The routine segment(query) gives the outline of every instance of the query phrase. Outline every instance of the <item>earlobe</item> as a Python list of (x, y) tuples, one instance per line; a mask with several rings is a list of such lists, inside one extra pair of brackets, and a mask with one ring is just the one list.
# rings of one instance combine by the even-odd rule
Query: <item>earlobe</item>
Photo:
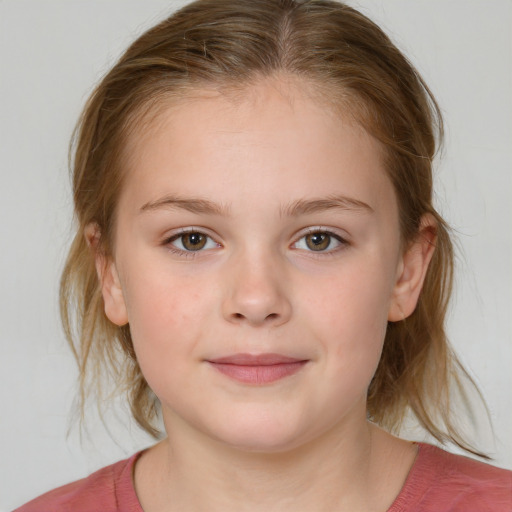
[(394, 322), (403, 320), (409, 316), (414, 312), (425, 278), (427, 271), (435, 249), (436, 231), (436, 223), (434, 218), (430, 215), (425, 215), (422, 219), (419, 232), (416, 238), (410, 245), (402, 256), (397, 273), (397, 277), (389, 310), (388, 317), (388, 321)]
[(101, 287), (104, 304), (105, 313), (108, 319), (113, 323), (119, 326), (127, 324), (128, 320), (127, 311), (121, 284), (116, 266), (114, 261), (103, 253), (99, 247), (100, 233), (99, 227), (95, 224), (89, 224), (84, 231), (84, 235), (90, 248), (94, 254), (96, 270)]

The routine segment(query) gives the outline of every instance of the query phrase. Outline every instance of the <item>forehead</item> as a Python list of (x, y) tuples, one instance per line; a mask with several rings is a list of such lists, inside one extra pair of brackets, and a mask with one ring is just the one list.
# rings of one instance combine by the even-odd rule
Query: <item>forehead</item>
[(207, 194), (209, 184), (222, 182), (225, 186), (211, 191), (220, 199), (231, 200), (234, 191), (238, 198), (255, 194), (263, 188), (270, 188), (285, 202), (288, 196), (327, 195), (334, 182), (339, 182), (340, 192), (365, 196), (366, 200), (379, 203), (382, 189), (391, 186), (384, 170), (381, 145), (354, 122), (352, 112), (348, 112), (344, 115), (313, 91), (310, 84), (287, 80), (269, 79), (246, 87), (228, 90), (211, 88), (197, 89), (176, 100), (163, 101), (128, 138), (126, 149), (126, 165), (125, 187), (151, 200), (165, 189), (189, 195), (201, 190)]

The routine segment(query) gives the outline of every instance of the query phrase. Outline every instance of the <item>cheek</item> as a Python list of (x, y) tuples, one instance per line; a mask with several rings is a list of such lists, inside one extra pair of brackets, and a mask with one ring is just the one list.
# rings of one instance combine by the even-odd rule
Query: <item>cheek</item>
[[(180, 276), (157, 261), (157, 264), (146, 260), (142, 265), (130, 265), (137, 268), (128, 268), (126, 274), (130, 276), (124, 287), (129, 322), (133, 330), (142, 330), (141, 334), (150, 332), (157, 333), (163, 328), (167, 331), (179, 330), (182, 324), (194, 325), (193, 319), (196, 318), (203, 302), (208, 299), (205, 291), (208, 287), (201, 287), (200, 280), (191, 276)], [(163, 336), (167, 335), (162, 331)]]
[(337, 366), (336, 373), (355, 375), (361, 373), (371, 379), (379, 361), (387, 326), (387, 316), (393, 289), (392, 280), (388, 278), (389, 274), (383, 262), (361, 262), (356, 265), (349, 265), (332, 279), (326, 280), (316, 297), (310, 301), (309, 318), (318, 320), (310, 324), (316, 327), (317, 337), (323, 341), (323, 348), (330, 356), (330, 363)]
[(210, 298), (204, 293), (200, 293), (194, 285), (194, 279), (181, 280), (160, 275), (139, 273), (126, 287), (128, 318), (134, 347), (139, 364), (146, 379), (155, 392), (162, 377), (168, 378), (182, 374), (186, 369), (184, 362), (194, 357), (194, 350), (198, 343), (206, 322), (208, 313), (214, 308), (210, 307)]

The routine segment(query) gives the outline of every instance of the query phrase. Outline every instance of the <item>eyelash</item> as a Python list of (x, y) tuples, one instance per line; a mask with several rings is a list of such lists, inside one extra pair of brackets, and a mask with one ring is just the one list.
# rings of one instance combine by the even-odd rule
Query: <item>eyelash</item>
[[(173, 242), (180, 239), (187, 235), (194, 234), (200, 235), (206, 237), (207, 241), (204, 243), (207, 244), (213, 241), (217, 247), (221, 246), (210, 236), (203, 231), (199, 229), (193, 228), (187, 228), (166, 238), (163, 242), (162, 245), (166, 246), (169, 251), (173, 253), (183, 257), (190, 258), (196, 257), (197, 253), (205, 251), (201, 248), (195, 251), (191, 250), (181, 249), (173, 245)], [(183, 241), (181, 243), (184, 247)], [(208, 251), (211, 247), (207, 249)]]
[(302, 250), (311, 254), (307, 254), (314, 257), (323, 257), (334, 256), (340, 251), (346, 249), (350, 245), (348, 241), (340, 235), (333, 232), (328, 229), (321, 227), (313, 227), (315, 228), (310, 228), (297, 239), (291, 246), (295, 246), (302, 240), (311, 235), (325, 235), (329, 237), (329, 244), (330, 246), (333, 240), (337, 242), (338, 246), (331, 249), (317, 251), (310, 249), (305, 249), (295, 248), (298, 250)]
[[(318, 257), (332, 256), (349, 245), (348, 241), (339, 235), (327, 229), (319, 227), (309, 229), (298, 238), (291, 245), (292, 248), (306, 252), (311, 254), (311, 256)], [(192, 228), (182, 230), (168, 237), (164, 240), (162, 245), (166, 246), (169, 251), (182, 257), (193, 258), (199, 253), (205, 250), (211, 250), (212, 246), (205, 249), (201, 247), (197, 251), (178, 248), (172, 243), (187, 235), (194, 234), (206, 237), (205, 246), (209, 243), (214, 242), (218, 248), (222, 246), (213, 239), (213, 238), (199, 229)], [(329, 245), (331, 245), (332, 241), (336, 241), (339, 245), (334, 248), (325, 250), (302, 249), (295, 246), (302, 240), (309, 236), (318, 234), (329, 236)], [(184, 245), (182, 240), (181, 244)]]

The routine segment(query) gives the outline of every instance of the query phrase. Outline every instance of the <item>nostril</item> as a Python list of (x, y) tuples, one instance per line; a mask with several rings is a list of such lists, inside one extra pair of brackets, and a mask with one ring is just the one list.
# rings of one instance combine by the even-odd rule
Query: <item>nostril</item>
[[(272, 314), (268, 314), (264, 319), (266, 321), (271, 321), (276, 319), (279, 318), (279, 314), (275, 313), (270, 313)], [(244, 314), (240, 313), (233, 313), (232, 317), (237, 320), (242, 320), (246, 319), (246, 316)]]

